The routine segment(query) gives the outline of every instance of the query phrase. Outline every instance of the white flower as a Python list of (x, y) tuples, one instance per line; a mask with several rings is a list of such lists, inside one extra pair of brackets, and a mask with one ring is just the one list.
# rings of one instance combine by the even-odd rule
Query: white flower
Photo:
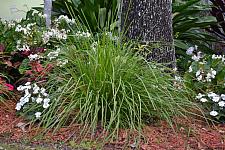
[(197, 78), (198, 81), (201, 81), (203, 78), (202, 74), (201, 76), (200, 74)]
[(38, 84), (34, 84), (33, 90), (33, 94), (38, 94), (40, 89), (37, 85)]
[(192, 55), (195, 49), (194, 47), (189, 47), (186, 52), (187, 55)]
[(41, 112), (36, 112), (35, 114), (36, 118), (40, 118), (41, 116)]
[(64, 20), (69, 24), (74, 24), (75, 22), (75, 20), (73, 19), (69, 19), (68, 16), (62, 15), (61, 15), (58, 17), (59, 18), (54, 21), (56, 22), (60, 22), (58, 21)]
[(17, 103), (16, 106), (15, 110), (16, 109), (18, 112), (22, 107), (21, 103)]
[(50, 101), (50, 99), (49, 98), (45, 98), (44, 101), (44, 103), (49, 103)]
[(196, 97), (196, 99), (200, 99), (206, 95), (199, 93), (198, 94)]
[(37, 102), (38, 104), (42, 102), (43, 100), (44, 99), (39, 96), (36, 100), (36, 104)]
[(47, 97), (48, 95), (46, 92), (41, 94), (44, 96)]
[(192, 58), (194, 61), (199, 61), (200, 59), (200, 57), (195, 55), (193, 55)]
[(216, 96), (218, 95), (212, 92), (210, 92), (207, 94), (209, 98), (211, 98), (215, 96)]
[(47, 109), (50, 105), (48, 103), (44, 103), (43, 106), (43, 108)]
[(31, 86), (29, 85), (25, 86), (19, 85), (21, 86), (17, 87), (18, 92), (19, 91), (23, 91), (27, 89), (31, 89)]
[(31, 85), (31, 82), (26, 82), (25, 84), (26, 86)]
[(55, 65), (62, 67), (68, 63), (68, 60), (67, 59), (63, 60), (61, 59), (57, 59), (57, 64)]
[(223, 101), (221, 101), (217, 104), (221, 107), (224, 107), (225, 106), (225, 102)]
[(19, 91), (23, 91), (23, 86), (21, 84), (18, 88), (17, 86), (17, 90)]
[(203, 103), (209, 101), (205, 98), (201, 98), (200, 101), (203, 102)]
[(224, 100), (225, 100), (225, 94), (221, 94), (221, 99)]
[(181, 82), (182, 82), (182, 78), (180, 76), (176, 76), (175, 74), (175, 80)]
[(55, 59), (57, 57), (58, 57), (60, 51), (59, 47), (56, 51), (52, 52), (51, 52), (46, 56), (48, 56), (50, 60)]
[(218, 113), (217, 111), (212, 111), (211, 110), (210, 115), (215, 117), (216, 115), (217, 117)]
[(211, 82), (211, 74), (209, 73), (207, 73), (206, 80), (207, 82)]
[(31, 97), (32, 102), (35, 102), (35, 99), (37, 98)]
[(74, 35), (78, 37), (87, 38), (91, 36), (92, 35), (88, 32), (83, 32), (79, 31)]
[(43, 96), (46, 92), (46, 89), (42, 87), (40, 90), (40, 92)]
[(196, 73), (196, 77), (198, 77), (201, 73), (201, 71), (199, 69)]
[(218, 73), (212, 68), (211, 67), (211, 72), (212, 78), (215, 78), (215, 75)]
[(188, 70), (189, 73), (193, 71), (192, 66), (189, 66), (189, 72)]
[(39, 55), (37, 54), (30, 54), (28, 57), (30, 61), (34, 61), (39, 59)]
[(213, 100), (211, 101), (218, 102), (219, 102), (220, 98), (220, 96), (212, 92), (209, 92), (208, 95), (209, 98)]
[(212, 101), (217, 102), (219, 102), (220, 98), (220, 96), (218, 95), (213, 97), (212, 96)]

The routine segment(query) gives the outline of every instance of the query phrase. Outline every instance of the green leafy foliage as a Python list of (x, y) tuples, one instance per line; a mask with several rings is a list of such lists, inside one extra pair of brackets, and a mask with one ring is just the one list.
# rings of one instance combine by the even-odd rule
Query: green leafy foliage
[(225, 68), (225, 56), (223, 55), (218, 55), (212, 54), (214, 55), (206, 55), (201, 58), (197, 61), (193, 61), (190, 67), (189, 66), (189, 71), (185, 73), (185, 78), (187, 82), (187, 86), (192, 89), (196, 91), (196, 93), (200, 93), (196, 96), (196, 98), (200, 104), (201, 103), (204, 106), (205, 112), (208, 116), (209, 115), (213, 116), (213, 119), (223, 122), (225, 121)]
[[(69, 17), (70, 18), (79, 18), (80, 21), (87, 26), (89, 30), (95, 33), (104, 29), (110, 29), (110, 25), (111, 25), (115, 24), (117, 17), (117, 12), (118, 8), (117, 4), (117, 0), (110, 1), (108, 0), (56, 0), (54, 1), (53, 2), (53, 6), (52, 15), (55, 16), (65, 15)], [(43, 8), (38, 7), (40, 8), (33, 8), (39, 11), (43, 11)]]
[(188, 66), (189, 57), (186, 55), (185, 51), (191, 46), (197, 45), (204, 53), (210, 54), (215, 53), (210, 48), (212, 43), (217, 41), (217, 39), (216, 38), (205, 31), (203, 30), (205, 29), (216, 23), (216, 18), (207, 14), (208, 15), (204, 15), (208, 9), (209, 12), (209, 6), (201, 4), (201, 0), (174, 0), (173, 3), (173, 29), (175, 42), (176, 52), (179, 69), (183, 70), (183, 71), (187, 70)]

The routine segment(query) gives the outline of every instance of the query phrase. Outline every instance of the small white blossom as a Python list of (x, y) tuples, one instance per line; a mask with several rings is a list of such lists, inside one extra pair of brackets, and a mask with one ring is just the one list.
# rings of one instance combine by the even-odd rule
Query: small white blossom
[(224, 100), (225, 100), (225, 94), (221, 94), (221, 99)]
[(197, 78), (198, 81), (201, 81), (203, 78), (202, 74), (201, 76), (200, 74)]
[(192, 66), (189, 66), (189, 72), (188, 70), (189, 73), (193, 71)]
[(196, 77), (198, 77), (201, 73), (201, 71), (199, 69), (196, 73)]
[(195, 49), (194, 47), (189, 47), (186, 52), (187, 55), (192, 55)]
[(225, 107), (225, 102), (223, 101), (221, 101), (217, 104), (221, 107)]
[(36, 100), (36, 104), (37, 102), (38, 104), (42, 102), (43, 100), (44, 99), (39, 96)]
[(55, 59), (57, 56), (58, 58), (59, 52), (60, 54), (60, 49), (59, 48), (55, 51), (51, 52), (46, 56), (48, 56), (50, 60)]
[(50, 105), (48, 103), (44, 103), (43, 106), (43, 108), (47, 109)]
[(40, 89), (37, 85), (38, 84), (34, 84), (33, 90), (33, 94), (38, 94)]
[(30, 54), (28, 57), (30, 61), (34, 61), (39, 59), (39, 55), (37, 54)]
[(201, 98), (200, 101), (203, 102), (203, 103), (209, 101), (205, 98)]
[(42, 113), (40, 112), (36, 112), (35, 115), (36, 118), (40, 118)]
[(61, 60), (63, 59), (59, 59), (58, 58), (57, 63), (56, 65), (61, 67), (67, 64), (68, 62), (68, 60), (67, 59)]
[(211, 110), (210, 115), (215, 117), (216, 115), (217, 117), (218, 113), (217, 111), (212, 111)]
[(196, 97), (196, 99), (200, 99), (206, 95), (199, 93), (198, 94)]
[(77, 37), (86, 38), (88, 38), (92, 35), (88, 32), (83, 32), (79, 31), (74, 35)]
[(212, 101), (217, 102), (219, 102), (220, 98), (220, 96), (218, 95), (213, 97), (212, 96)]
[(14, 108), (18, 111), (21, 110), (22, 106), (21, 103), (17, 103), (16, 106), (16, 108)]

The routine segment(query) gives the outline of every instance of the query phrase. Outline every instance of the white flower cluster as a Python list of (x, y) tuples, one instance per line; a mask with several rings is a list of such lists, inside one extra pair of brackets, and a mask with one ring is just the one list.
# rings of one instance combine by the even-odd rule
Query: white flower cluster
[[(196, 99), (203, 103), (210, 101), (216, 103), (221, 109), (225, 109), (225, 94), (222, 94), (220, 95), (213, 92), (210, 92), (206, 94), (199, 93), (196, 97)], [(214, 110), (210, 112), (210, 115), (213, 116), (217, 116), (219, 113), (216, 111)]]
[(67, 31), (64, 29), (60, 30), (58, 29), (50, 29), (49, 31), (45, 31), (42, 36), (42, 39), (44, 43), (45, 44), (49, 42), (50, 38), (56, 38), (58, 40), (63, 40), (61, 39), (66, 40), (67, 38)]
[[(47, 109), (50, 105), (49, 103), (50, 101), (48, 93), (46, 93), (46, 89), (45, 88), (41, 88), (36, 84), (32, 84), (29, 82), (28, 81), (25, 85), (21, 85), (16, 89), (19, 91), (24, 92), (24, 96), (20, 98), (20, 101), (16, 104), (16, 108), (14, 108), (18, 111), (21, 110), (22, 107), (30, 101), (34, 103), (41, 104), (44, 109)], [(40, 118), (41, 112), (36, 112), (35, 114), (36, 118)]]
[(194, 47), (190, 47), (186, 50), (186, 54), (192, 56), (192, 59), (195, 61), (199, 61), (202, 57), (203, 59), (203, 53), (201, 52), (200, 51), (195, 54), (194, 52), (197, 51), (198, 47), (196, 44)]
[(42, 18), (46, 18), (48, 16), (46, 14), (38, 13), (38, 16)]
[(68, 16), (62, 15), (60, 15), (55, 21), (55, 22), (59, 22), (63, 20), (64, 20), (69, 24), (74, 24), (75, 23), (75, 19), (69, 19)]
[(225, 65), (225, 55), (217, 55), (213, 54), (212, 57), (212, 59), (215, 59), (213, 60), (217, 59), (221, 59), (221, 60)]
[(49, 52), (48, 55), (47, 55), (50, 60), (57, 58), (60, 52), (60, 48), (56, 48), (58, 49), (55, 51)]
[(17, 43), (17, 47), (16, 45), (17, 50), (22, 51), (30, 51), (30, 47), (26, 44), (23, 44), (21, 47), (21, 40), (18, 40)]
[(35, 23), (32, 23), (28, 24), (24, 27), (23, 27), (19, 24), (17, 25), (15, 31), (18, 32), (23, 32), (23, 34), (28, 35), (31, 33), (32, 29), (33, 26), (37, 24)]
[(8, 28), (10, 29), (16, 26), (16, 25), (15, 21), (3, 21), (4, 24), (7, 25)]
[(77, 37), (86, 38), (88, 38), (92, 35), (88, 32), (83, 32), (79, 31), (74, 35)]
[[(207, 82), (205, 81), (210, 82), (211, 82), (212, 79), (214, 79), (217, 73), (216, 70), (215, 70), (212, 68), (209, 69), (211, 70), (207, 73), (206, 73), (201, 69), (197, 71), (195, 75), (198, 81)], [(192, 72), (192, 69), (190, 65), (189, 70), (189, 72)]]
[(28, 57), (30, 61), (34, 61), (39, 59), (41, 57), (37, 54), (30, 54)]
[(68, 63), (68, 60), (66, 58), (65, 60), (61, 59), (57, 59), (57, 64), (55, 65), (62, 67)]

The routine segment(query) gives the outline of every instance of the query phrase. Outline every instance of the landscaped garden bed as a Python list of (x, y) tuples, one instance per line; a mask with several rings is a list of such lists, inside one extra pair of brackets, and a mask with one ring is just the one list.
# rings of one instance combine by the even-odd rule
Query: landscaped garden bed
[[(72, 125), (68, 127), (59, 129), (59, 131), (52, 135), (54, 133), (50, 133), (42, 137), (38, 136), (41, 129), (38, 126), (26, 124), (27, 122), (22, 118), (15, 115), (15, 111), (9, 111), (9, 108), (15, 107), (16, 101), (9, 101), (7, 104), (8, 107), (1, 105), (0, 116), (0, 125), (1, 129), (0, 136), (1, 144), (2, 142), (8, 145), (11, 145), (11, 149), (15, 148), (26, 149), (36, 148), (45, 149), (94, 149), (98, 149), (104, 141), (100, 137), (101, 130), (96, 131), (96, 135), (90, 136), (85, 137), (87, 138), (81, 139), (79, 138), (80, 134), (81, 125), (77, 124)], [(222, 124), (218, 125), (210, 125), (204, 122), (204, 120), (198, 120), (193, 118), (188, 120), (177, 120), (177, 125), (176, 132), (172, 130), (170, 126), (164, 121), (153, 124), (148, 125), (144, 127), (143, 132), (147, 139), (143, 140), (139, 146), (144, 150), (155, 149), (190, 149), (196, 150), (197, 149), (221, 149), (221, 150), (225, 148), (225, 125)], [(119, 134), (118, 140), (108, 142), (103, 145), (103, 149), (107, 150), (114, 149), (132, 149), (136, 146), (131, 137), (131, 142), (128, 142), (128, 130), (121, 130)], [(26, 125), (24, 128), (17, 125), (22, 123)], [(96, 138), (100, 138), (100, 139), (96, 141)]]
[[(202, 5), (199, 0), (173, 2), (173, 25), (171, 10), (164, 12), (169, 23), (167, 35), (168, 39), (144, 42), (136, 38), (139, 28), (132, 27), (131, 32), (123, 33), (120, 28), (127, 25), (123, 22), (124, 12), (122, 12), (122, 23), (121, 27), (113, 13), (118, 13), (117, 3), (102, 3), (98, 5), (82, 3), (78, 1), (64, 3), (57, 0), (53, 2), (53, 13), (51, 24), (45, 25), (47, 16), (41, 8), (34, 8), (38, 11), (29, 10), (25, 19), (14, 21), (0, 21), (0, 141), (0, 149), (32, 149), (132, 149), (141, 149), (145, 150), (158, 149), (225, 149), (225, 53), (220, 49), (213, 49), (216, 44), (224, 44), (223, 38), (225, 26), (221, 17), (222, 1), (213, 2), (214, 6)], [(205, 8), (211, 9), (212, 16), (204, 14), (203, 18), (198, 17), (204, 13)], [(161, 27), (163, 32), (166, 26), (157, 26), (157, 30)], [(96, 6), (105, 7), (96, 11)], [(93, 20), (97, 15), (100, 21)], [(129, 14), (128, 20), (134, 16)], [(141, 15), (143, 11), (134, 15)], [(134, 13), (137, 7), (132, 8)], [(154, 35), (155, 38), (162, 35)]]

